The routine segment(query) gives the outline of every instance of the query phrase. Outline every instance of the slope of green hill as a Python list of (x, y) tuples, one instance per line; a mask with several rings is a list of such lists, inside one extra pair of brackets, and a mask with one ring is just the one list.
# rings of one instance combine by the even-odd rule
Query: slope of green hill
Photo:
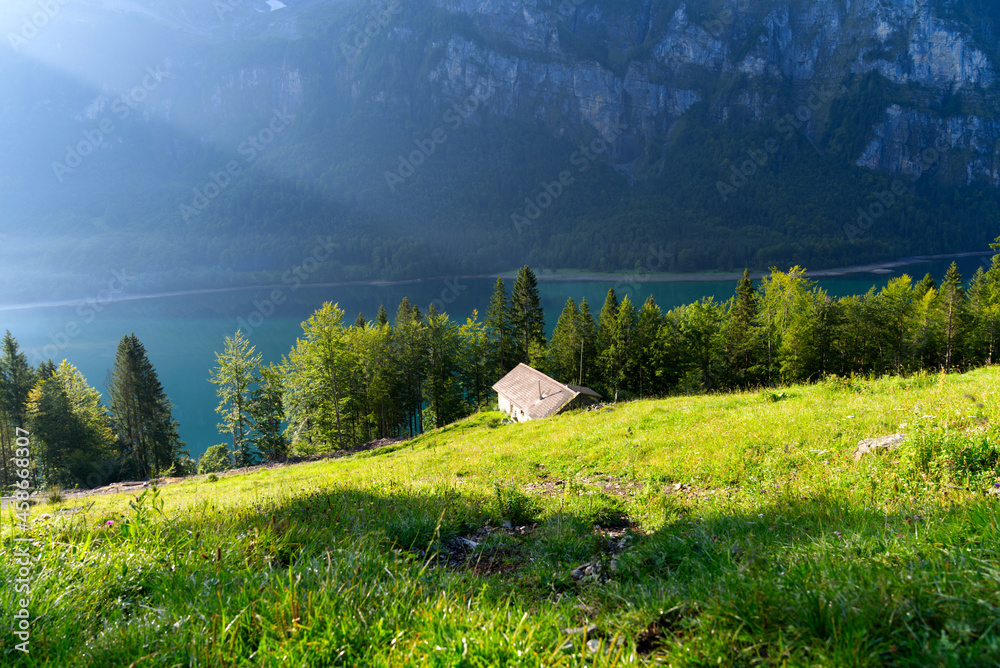
[[(4, 512), (0, 572), (9, 584), (19, 577), (16, 551), (30, 545), (30, 655), (13, 649), (20, 639), (4, 632), (5, 665), (71, 666), (203, 666), (798, 665), (996, 665), (1000, 658), (1000, 505), (998, 467), (1000, 370), (989, 368), (962, 375), (834, 381), (761, 392), (642, 401), (520, 425), (502, 424), (498, 413), (484, 413), (411, 441), (341, 459), (186, 480), (134, 495), (99, 496), (82, 512), (79, 497), (30, 507), (30, 543), (16, 542), (12, 511)], [(853, 461), (858, 440), (900, 431), (908, 436), (898, 450)], [(15, 626), (20, 594), (6, 586), (0, 596), (8, 628)]]

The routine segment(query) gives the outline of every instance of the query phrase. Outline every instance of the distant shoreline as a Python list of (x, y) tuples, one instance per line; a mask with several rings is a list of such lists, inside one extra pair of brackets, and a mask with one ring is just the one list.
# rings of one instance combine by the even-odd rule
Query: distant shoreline
[[(679, 274), (644, 274), (641, 270), (631, 274), (578, 274), (536, 273), (537, 280), (556, 281), (596, 281), (605, 282), (619, 280), (623, 282), (693, 282), (739, 280), (743, 277), (743, 272)], [(930, 261), (994, 255), (993, 251), (906, 257), (895, 261), (817, 270), (805, 270), (808, 278), (825, 277), (834, 277), (855, 274), (867, 273), (884, 274), (898, 268)], [(771, 272), (751, 273), (751, 278), (759, 280)], [(461, 276), (457, 278), (488, 278), (496, 275), (485, 276)], [(516, 276), (514, 273), (498, 274), (504, 278)]]
[[(672, 274), (645, 273), (642, 269), (630, 274), (612, 273), (562, 273), (538, 271), (535, 276), (540, 282), (585, 282), (654, 283), (724, 281), (736, 281), (742, 278), (743, 272)], [(906, 257), (893, 261), (846, 267), (805, 271), (808, 278), (843, 276), (863, 273), (884, 274), (905, 266), (938, 260), (942, 260), (994, 255), (992, 250), (963, 253)], [(258, 290), (279, 289), (290, 290), (294, 288), (286, 284), (259, 284), (253, 285), (166, 291), (153, 293), (113, 295), (106, 303), (112, 303), (174, 297)], [(495, 273), (468, 275), (445, 275), (433, 277), (390, 281), (350, 281), (296, 285), (294, 289), (364, 286), (371, 287), (387, 287), (453, 279), (487, 279), (500, 277), (506, 279), (515, 278), (516, 272)], [(93, 302), (93, 298), (87, 298), (0, 305), (0, 312), (40, 308), (80, 306)], [(760, 272), (750, 274), (755, 281), (765, 276), (770, 272)]]

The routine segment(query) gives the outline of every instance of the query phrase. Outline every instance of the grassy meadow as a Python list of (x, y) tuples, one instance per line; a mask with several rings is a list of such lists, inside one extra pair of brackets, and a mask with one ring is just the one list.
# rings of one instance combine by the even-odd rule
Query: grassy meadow
[[(923, 375), (875, 380), (833, 379), (814, 385), (732, 394), (639, 401), (522, 425), (502, 425), (499, 413), (484, 413), (408, 442), (339, 459), (186, 480), (136, 494), (93, 496), (86, 512), (62, 513), (85, 503), (79, 498), (33, 505), (30, 655), (14, 650), (14, 587), (2, 588), (3, 664), (13, 666), (564, 666), (1000, 666), (1000, 497), (991, 492), (1000, 481), (1000, 369), (987, 368), (962, 375)], [(853, 461), (858, 440), (899, 432), (908, 434), (898, 450)], [(9, 584), (16, 578), (13, 516), (4, 513), (0, 573)]]

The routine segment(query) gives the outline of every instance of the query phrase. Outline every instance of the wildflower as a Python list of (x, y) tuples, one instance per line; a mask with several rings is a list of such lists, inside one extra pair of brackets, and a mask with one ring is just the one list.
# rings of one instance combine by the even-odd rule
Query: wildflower
[(114, 520), (108, 520), (106, 523), (108, 527), (112, 527), (114, 524)]

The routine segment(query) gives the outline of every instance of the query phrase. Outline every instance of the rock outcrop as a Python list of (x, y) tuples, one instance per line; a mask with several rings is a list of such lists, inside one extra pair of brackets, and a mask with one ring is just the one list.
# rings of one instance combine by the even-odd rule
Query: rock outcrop
[[(805, 102), (814, 86), (835, 86), (845, 92), (849, 78), (876, 72), (892, 84), (917, 86), (918, 90), (907, 103), (887, 105), (869, 131), (867, 146), (857, 158), (857, 165), (908, 175), (944, 166), (949, 179), (967, 184), (977, 180), (1000, 186), (1000, 129), (987, 104), (982, 114), (968, 114), (958, 104), (953, 115), (930, 110), (950, 95), (977, 102), (989, 97), (997, 82), (995, 45), (986, 45), (966, 22), (937, 16), (934, 4), (899, 0), (859, 0), (847, 3), (822, 0), (807, 2), (732, 0), (716, 14), (706, 13), (693, 3), (680, 2), (665, 13), (649, 3), (612, 3), (577, 0), (435, 0), (436, 8), (471, 21), (477, 36), (447, 36), (446, 55), (428, 76), (442, 97), (459, 99), (483, 84), (497, 92), (487, 112), (506, 118), (543, 120), (554, 130), (568, 123), (588, 128), (616, 145), (612, 158), (621, 166), (635, 160), (648, 146), (667, 140), (674, 122), (699, 102), (708, 100), (720, 122), (739, 117), (758, 124), (770, 123), (780, 111), (775, 89), (789, 88)], [(811, 122), (809, 130), (817, 134), (822, 128)]]
[(901, 433), (897, 433), (882, 437), (865, 439), (859, 442), (854, 454), (854, 460), (859, 461), (865, 456), (872, 453), (882, 453), (890, 451), (895, 448), (905, 440), (905, 435)]

